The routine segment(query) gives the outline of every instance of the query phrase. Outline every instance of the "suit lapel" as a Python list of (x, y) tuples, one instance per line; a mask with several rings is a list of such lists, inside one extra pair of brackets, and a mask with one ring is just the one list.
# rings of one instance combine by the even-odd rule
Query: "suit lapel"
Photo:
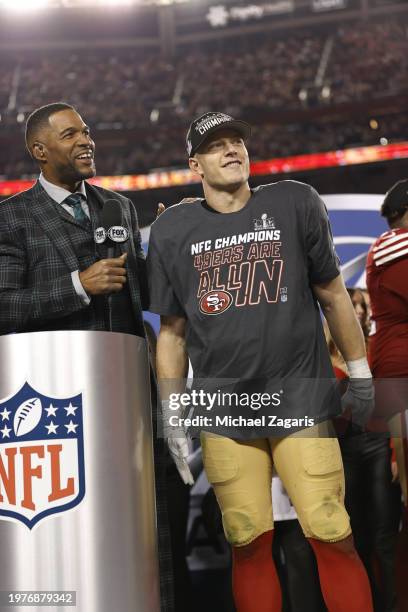
[[(58, 204), (53, 201), (37, 180), (32, 190), (33, 199), (30, 208), (33, 216), (53, 243), (70, 270), (73, 271), (78, 269), (79, 263), (74, 251), (70, 240), (68, 234), (65, 230), (59, 211), (57, 209)], [(63, 210), (69, 218), (69, 213)]]
[(85, 181), (85, 187), (87, 195), (87, 200), (92, 228), (92, 232), (100, 226), (100, 216), (104, 201), (102, 197), (98, 191), (91, 185)]
[(54, 202), (53, 205), (55, 210), (56, 210), (58, 215), (62, 218), (64, 222), (67, 222), (80, 227), (84, 229), (86, 229), (86, 227), (80, 222), (75, 219), (67, 210), (63, 208), (63, 206), (58, 204)]

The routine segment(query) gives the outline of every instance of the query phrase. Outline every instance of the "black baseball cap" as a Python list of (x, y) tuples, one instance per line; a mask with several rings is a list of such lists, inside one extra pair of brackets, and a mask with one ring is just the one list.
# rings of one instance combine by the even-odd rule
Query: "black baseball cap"
[(398, 181), (387, 193), (381, 207), (381, 215), (388, 219), (392, 219), (399, 216), (403, 215), (406, 210), (408, 210), (408, 179)]
[(189, 128), (186, 139), (187, 151), (189, 157), (193, 156), (199, 148), (210, 135), (219, 130), (228, 128), (236, 130), (240, 134), (244, 140), (250, 137), (251, 129), (250, 125), (243, 121), (237, 120), (226, 114), (219, 112), (207, 112), (196, 119), (192, 122)]

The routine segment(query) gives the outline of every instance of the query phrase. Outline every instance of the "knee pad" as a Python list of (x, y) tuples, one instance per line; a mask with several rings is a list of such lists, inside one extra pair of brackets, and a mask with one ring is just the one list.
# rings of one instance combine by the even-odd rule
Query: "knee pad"
[(300, 512), (302, 525), (306, 536), (329, 542), (343, 539), (351, 533), (349, 517), (344, 504), (344, 482), (341, 455), (337, 439), (329, 438), (317, 438), (305, 441), (301, 449), (302, 463), (305, 474), (305, 479), (308, 484), (309, 492), (308, 498), (309, 502)]
[(251, 491), (247, 482), (243, 481), (240, 466), (240, 452), (235, 443), (229, 439), (206, 435), (202, 437), (202, 445), (204, 465), (208, 480), (213, 486), (222, 515), (222, 521), (226, 539), (233, 546), (244, 546), (266, 531), (273, 529), (272, 508), (261, 512), (256, 503), (252, 498)]
[(346, 538), (351, 532), (349, 517), (344, 505), (341, 501), (330, 498), (315, 504), (306, 514), (308, 536), (326, 542), (334, 542)]
[(264, 531), (257, 519), (258, 512), (254, 504), (248, 502), (239, 506), (226, 510), (223, 514), (222, 519), (225, 536), (228, 542), (233, 546), (239, 547), (247, 544), (251, 542), (260, 535)]

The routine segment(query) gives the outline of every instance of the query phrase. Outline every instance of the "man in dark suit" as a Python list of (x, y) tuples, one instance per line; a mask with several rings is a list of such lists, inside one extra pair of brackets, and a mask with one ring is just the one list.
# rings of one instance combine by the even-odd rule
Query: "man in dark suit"
[[(38, 181), (32, 188), (0, 203), (0, 334), (63, 329), (108, 330), (145, 336), (141, 307), (147, 307), (148, 300), (145, 279), (145, 262), (135, 208), (130, 200), (118, 194), (87, 184), (86, 179), (95, 176), (94, 144), (88, 127), (73, 107), (64, 103), (54, 103), (35, 110), (26, 121), (26, 143), (29, 153), (39, 164), (41, 171)], [(162, 611), (173, 612), (171, 561), (164, 486), (164, 462), (162, 441), (155, 436), (155, 462)], [(101, 215), (104, 204), (109, 199), (119, 200), (124, 225), (129, 231), (129, 240), (119, 244), (117, 257), (110, 257), (105, 245), (95, 243), (94, 230), (101, 225)]]
[[(143, 294), (145, 265), (135, 209), (131, 201), (118, 194), (88, 184), (83, 180), (95, 176), (94, 144), (88, 127), (72, 107), (58, 102), (34, 111), (27, 121), (26, 140), (28, 151), (40, 165), (41, 173), (38, 181), (32, 188), (3, 202), (0, 209), (0, 329), (1, 333), (61, 329), (82, 329), (105, 330), (110, 328), (108, 320), (108, 294), (115, 294), (111, 302), (113, 314), (112, 331), (134, 333), (143, 337), (142, 304), (147, 305), (147, 296)], [(93, 232), (100, 224), (101, 212), (105, 201), (114, 198), (121, 204), (124, 225), (131, 230), (129, 240), (117, 245), (120, 257), (108, 258), (105, 245), (94, 245)]]

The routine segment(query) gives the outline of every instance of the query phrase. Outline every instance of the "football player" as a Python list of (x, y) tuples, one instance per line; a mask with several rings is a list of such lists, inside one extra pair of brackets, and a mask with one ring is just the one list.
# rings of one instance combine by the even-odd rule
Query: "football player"
[[(185, 379), (189, 356), (197, 379), (241, 379), (240, 389), (254, 388), (254, 380), (266, 380), (263, 388), (269, 390), (274, 379), (283, 380), (285, 414), (295, 418), (308, 414), (316, 424), (305, 433), (301, 428), (292, 432), (282, 427), (268, 433), (247, 428), (227, 431), (213, 428), (201, 434), (204, 465), (222, 511), (224, 530), (233, 552), (233, 591), (238, 612), (281, 612), (280, 585), (272, 559), (273, 518), (271, 494), (272, 463), (277, 470), (297, 512), (304, 533), (316, 554), (323, 595), (330, 612), (371, 612), (372, 604), (368, 578), (353, 545), (349, 519), (344, 506), (344, 477), (338, 441), (330, 432), (329, 417), (338, 411), (338, 404), (321, 391), (333, 374), (324, 337), (318, 305), (323, 309), (332, 335), (346, 362), (351, 376), (347, 396), (357, 420), (363, 420), (370, 411), (373, 397), (371, 373), (367, 363), (363, 336), (341, 276), (324, 203), (312, 187), (295, 181), (285, 181), (250, 189), (248, 181), (250, 167), (246, 143), (251, 131), (249, 125), (222, 113), (211, 112), (192, 122), (186, 139), (190, 168), (202, 181), (205, 199), (169, 207), (153, 224), (149, 244), (150, 310), (162, 315), (157, 354), (158, 375), (162, 382)], [(185, 460), (188, 445), (181, 432), (167, 428), (170, 448), (179, 466)]]
[(382, 234), (375, 242), (369, 252), (367, 260), (367, 285), (371, 303), (374, 332), (370, 337), (369, 351), (373, 376), (378, 379), (377, 390), (377, 406), (388, 422), (393, 438), (398, 468), (399, 479), (405, 504), (407, 507), (407, 473), (408, 459), (407, 438), (408, 392), (408, 180), (400, 180), (387, 192), (380, 212), (387, 220), (390, 230)]

